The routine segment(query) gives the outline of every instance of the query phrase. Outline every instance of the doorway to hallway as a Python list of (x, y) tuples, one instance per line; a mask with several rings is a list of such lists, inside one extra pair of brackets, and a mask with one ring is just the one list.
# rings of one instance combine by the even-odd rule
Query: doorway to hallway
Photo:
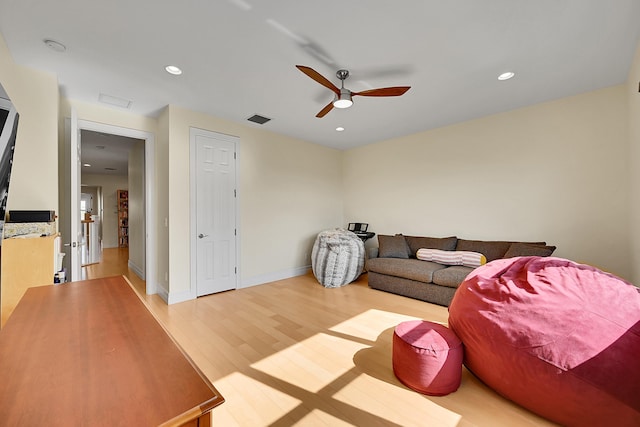
[[(138, 139), (142, 141), (143, 147), (141, 160), (143, 165), (137, 169), (140, 173), (139, 180), (141, 188), (137, 205), (140, 209), (140, 214), (136, 216), (141, 222), (143, 226), (137, 227), (141, 234), (137, 240), (141, 244), (136, 248), (129, 247), (129, 256), (139, 256), (138, 262), (133, 265), (129, 262), (128, 268), (132, 268), (149, 285), (144, 293), (151, 294), (156, 293), (156, 272), (157, 254), (155, 233), (148, 231), (155, 230), (156, 219), (154, 214), (155, 198), (155, 136), (151, 133), (144, 131), (85, 120), (78, 120), (76, 114), (75, 121), (78, 134), (89, 131), (99, 134)], [(71, 212), (76, 212), (76, 209), (70, 210), (69, 195), (75, 193), (72, 180), (65, 178), (66, 187), (64, 203), (61, 203), (61, 217), (66, 219), (59, 225), (64, 236), (72, 237), (75, 233), (70, 230), (80, 230), (80, 221), (76, 219), (74, 223)], [(112, 204), (108, 201), (106, 188), (103, 183), (104, 203), (103, 214), (115, 211), (115, 199)], [(109, 238), (113, 236), (117, 240), (117, 227), (113, 226), (116, 230), (110, 234), (103, 216), (102, 227), (102, 238)], [(73, 149), (66, 149), (65, 158), (70, 157), (73, 161)], [(73, 113), (69, 128), (74, 129)], [(83, 276), (78, 267), (77, 275), (80, 280)], [(66, 147), (73, 147), (73, 143), (66, 143)], [(79, 187), (77, 191), (79, 201), (80, 191)], [(76, 265), (80, 265), (78, 256)], [(65, 170), (73, 169), (65, 166)], [(107, 246), (103, 241), (103, 248)], [(75, 132), (69, 132), (69, 136)]]
[(145, 295), (146, 282), (138, 276), (136, 272), (131, 269), (128, 265), (129, 255), (129, 248), (107, 248), (103, 249), (101, 262), (99, 263), (83, 266), (81, 269), (81, 280), (87, 280), (122, 275), (126, 276), (132, 284), (141, 295)]

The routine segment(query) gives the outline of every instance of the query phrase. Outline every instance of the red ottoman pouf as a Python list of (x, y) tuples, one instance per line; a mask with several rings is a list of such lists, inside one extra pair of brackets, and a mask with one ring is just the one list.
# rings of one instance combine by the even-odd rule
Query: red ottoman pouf
[(402, 322), (395, 328), (393, 338), (392, 360), (394, 373), (399, 380), (408, 387), (423, 394), (438, 396), (446, 395), (457, 390), (461, 382), (463, 351), (462, 342), (453, 332), (443, 325), (421, 320)]

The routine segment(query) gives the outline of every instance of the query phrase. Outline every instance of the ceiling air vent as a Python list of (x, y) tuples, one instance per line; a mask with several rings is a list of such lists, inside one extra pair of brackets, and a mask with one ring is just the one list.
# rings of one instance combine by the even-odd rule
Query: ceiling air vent
[(272, 119), (256, 114), (254, 114), (254, 115), (248, 118), (247, 120), (261, 125), (266, 123)]
[(129, 109), (132, 103), (132, 101), (117, 97), (100, 93), (98, 98), (99, 102), (122, 108)]

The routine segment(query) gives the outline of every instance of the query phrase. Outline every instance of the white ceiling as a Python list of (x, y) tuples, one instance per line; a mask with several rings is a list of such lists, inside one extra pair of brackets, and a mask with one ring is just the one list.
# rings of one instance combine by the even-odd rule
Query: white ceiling
[(129, 153), (134, 144), (144, 142), (137, 139), (107, 134), (85, 130), (81, 130), (81, 141), (82, 143), (81, 152), (82, 174), (117, 175), (128, 175), (128, 165)]
[[(16, 63), (57, 74), (64, 97), (97, 104), (100, 93), (132, 101), (129, 112), (154, 116), (168, 103), (340, 149), (349, 148), (625, 82), (639, 36), (640, 0), (405, 0), (397, 3), (385, 0), (318, 1), (282, 0), (219, 0), (174, 2), (153, 0), (23, 0), (0, 0), (0, 28)], [(352, 72), (346, 86), (354, 91), (398, 85), (413, 86), (404, 96), (393, 98), (356, 97), (352, 109), (332, 111), (320, 120), (314, 116), (332, 99), (332, 93), (294, 68), (298, 64), (310, 66), (337, 84), (336, 69), (347, 68)], [(67, 45), (64, 53), (55, 52), (42, 43), (48, 37)], [(245, 121), (255, 113), (274, 119), (262, 126)], [(182, 67), (184, 74), (176, 78), (163, 70), (170, 63)], [(516, 71), (515, 79), (499, 83), (496, 75), (507, 70)], [(347, 129), (336, 133), (337, 125)]]

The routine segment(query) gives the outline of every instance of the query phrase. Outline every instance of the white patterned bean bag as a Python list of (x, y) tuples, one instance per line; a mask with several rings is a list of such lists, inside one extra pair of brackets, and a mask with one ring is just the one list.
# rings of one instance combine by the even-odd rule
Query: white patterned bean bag
[(352, 282), (359, 277), (363, 270), (365, 257), (364, 243), (355, 233), (342, 229), (326, 230), (319, 233), (315, 241), (312, 252), (312, 268), (315, 276), (321, 285), (329, 288), (340, 287)]

